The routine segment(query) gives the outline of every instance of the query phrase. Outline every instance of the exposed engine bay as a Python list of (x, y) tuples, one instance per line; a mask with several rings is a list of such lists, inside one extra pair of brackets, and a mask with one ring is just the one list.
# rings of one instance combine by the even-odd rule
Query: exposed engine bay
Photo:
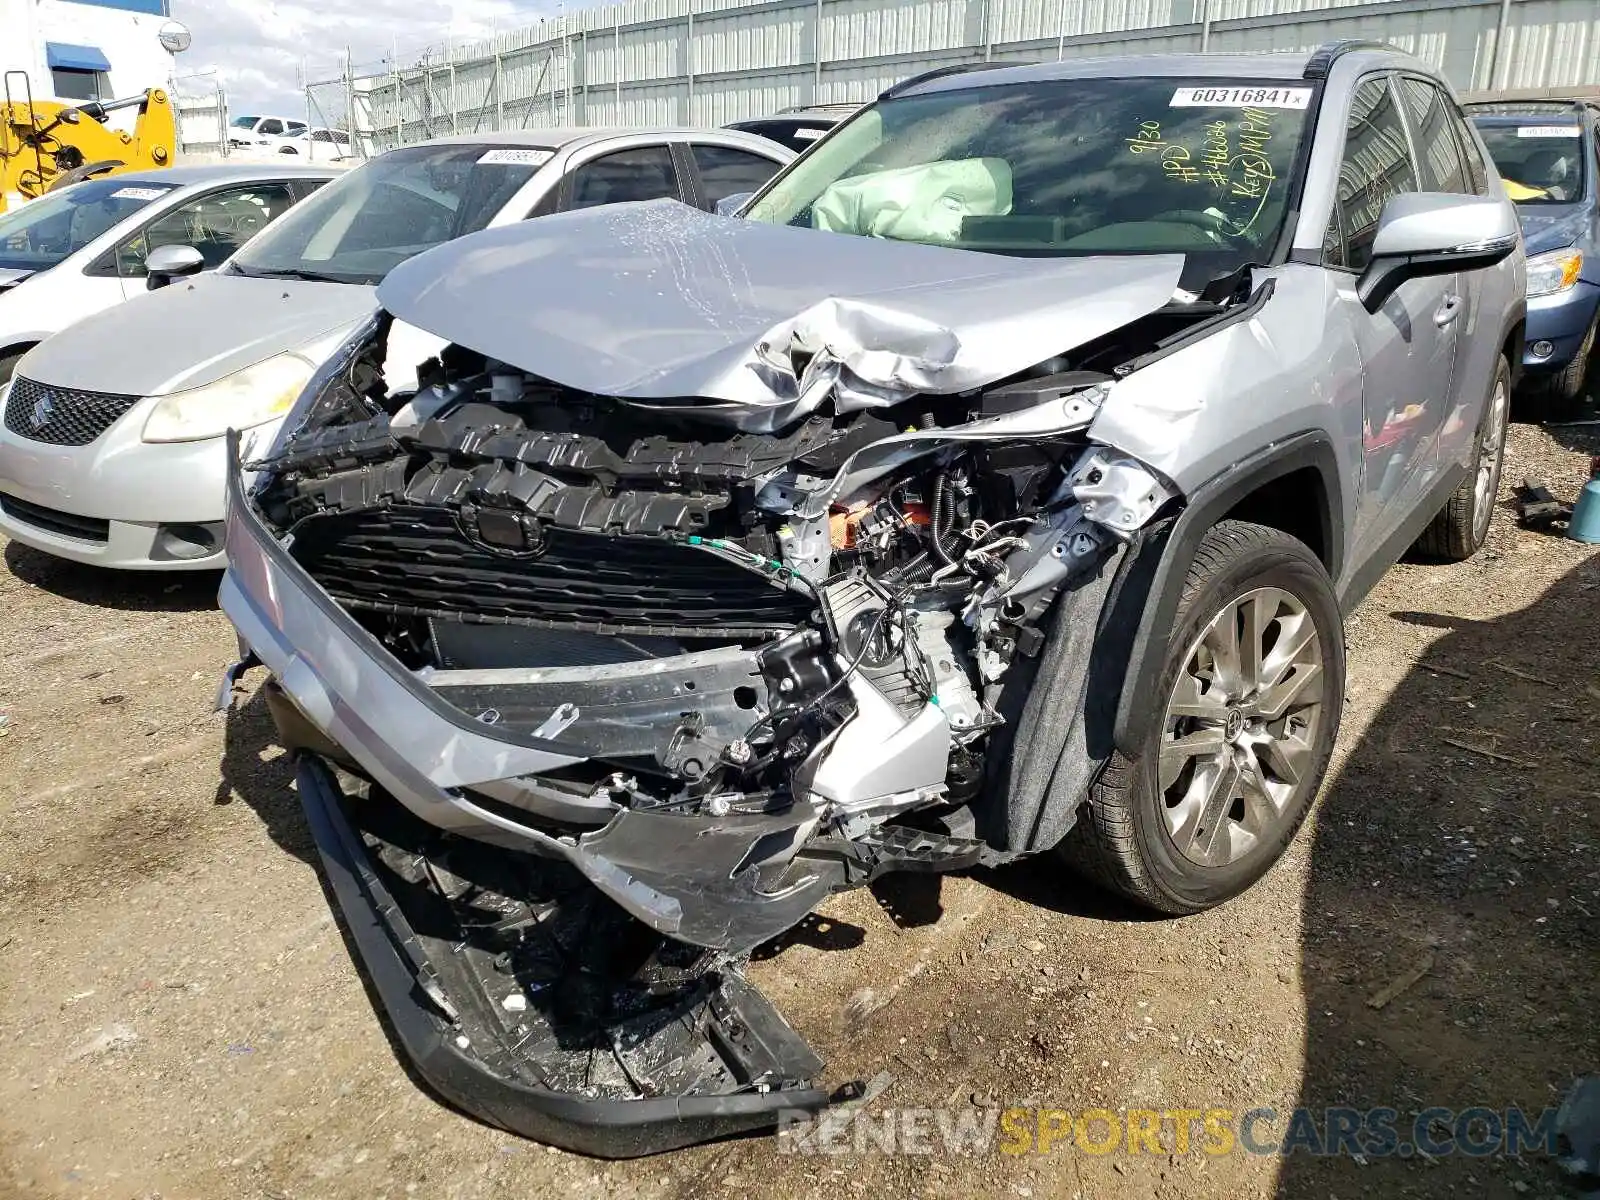
[(824, 1106), (815, 1056), (741, 975), (748, 953), (798, 925), (829, 894), (895, 871), (943, 872), (1049, 848), (1070, 826), (1103, 752), (1080, 734), (1116, 569), (1178, 493), (1172, 483), (1087, 436), (1098, 412), (1137, 358), (1232, 309), (1183, 296), (1116, 332), (991, 386), (861, 406), (818, 403), (771, 430), (725, 406), (590, 394), (453, 343), (419, 369), (416, 391), (390, 392), (381, 374), (392, 317), (381, 315), (325, 366), (246, 490), (236, 477), (223, 599), (248, 649), (278, 677), (267, 691), (285, 745), (300, 756), (300, 795), (345, 913), (379, 913), (383, 933), (355, 918), (364, 958), (425, 1075), (462, 1106), (529, 1135), (602, 1154), (646, 1153)]
[[(741, 432), (682, 410), (576, 393), (456, 346), (425, 366), (417, 393), (385, 396), (370, 352), (355, 358), (312, 416), (257, 467), (268, 474), (255, 502), (305, 570), (410, 669), (464, 714), (506, 733), (581, 748), (582, 764), (533, 779), (500, 781), (486, 798), (554, 828), (602, 826), (620, 811), (725, 816), (810, 808), (804, 839), (862, 839), (901, 815), (921, 811), (930, 864), (946, 849), (955, 865), (970, 865), (980, 852), (968, 806), (979, 795), (1012, 664), (1041, 652), (1044, 617), (1059, 592), (1094, 569), (1173, 494), (1144, 468), (1086, 443), (1083, 433), (1114, 376), (1061, 363), (971, 397), (942, 397), (838, 417), (818, 412), (775, 434)], [(800, 846), (772, 843), (752, 865), (783, 875)], [(894, 859), (890, 853), (849, 872), (858, 883)]]

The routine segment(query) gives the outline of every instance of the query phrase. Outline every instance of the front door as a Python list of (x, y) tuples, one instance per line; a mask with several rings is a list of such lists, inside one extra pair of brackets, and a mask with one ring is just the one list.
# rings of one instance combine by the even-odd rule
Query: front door
[(1367, 313), (1356, 296), (1356, 281), (1368, 264), (1384, 203), (1396, 193), (1419, 190), (1418, 173), (1390, 78), (1376, 75), (1360, 84), (1352, 101), (1334, 211), (1325, 248), (1327, 265), (1348, 270), (1338, 287), (1362, 359), (1364, 380), (1363, 475), (1356, 514), (1355, 557), (1360, 562), (1378, 552), (1426, 489), (1450, 398), (1453, 369), (1464, 302), (1458, 275), (1409, 280), (1375, 313)]

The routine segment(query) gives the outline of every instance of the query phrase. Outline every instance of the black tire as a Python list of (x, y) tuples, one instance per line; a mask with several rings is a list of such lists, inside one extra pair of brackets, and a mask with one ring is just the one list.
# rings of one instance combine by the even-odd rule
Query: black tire
[(1564, 412), (1573, 408), (1575, 403), (1583, 394), (1589, 364), (1595, 345), (1597, 329), (1600, 325), (1600, 316), (1592, 322), (1578, 351), (1564, 369), (1552, 375), (1545, 384), (1552, 407)]
[[(1209, 909), (1243, 892), (1273, 866), (1296, 835), (1322, 782), (1336, 736), (1343, 702), (1344, 642), (1341, 615), (1327, 570), (1307, 546), (1284, 532), (1230, 519), (1207, 531), (1187, 575), (1158, 690), (1148, 701), (1159, 710), (1146, 734), (1142, 753), (1133, 761), (1115, 751), (1090, 793), (1087, 809), (1058, 848), (1070, 867), (1097, 883), (1161, 914), (1180, 915)], [(1305, 759), (1307, 767), (1267, 832), (1239, 858), (1220, 866), (1201, 865), (1180, 851), (1166, 820), (1173, 807), (1157, 790), (1158, 765), (1167, 727), (1168, 705), (1197, 640), (1218, 615), (1242, 598), (1262, 588), (1277, 589), (1298, 601), (1311, 619), (1322, 666), (1322, 704)]]
[(123, 160), (103, 160), (81, 165), (56, 177), (46, 192), (54, 192), (125, 166)]
[(1477, 434), (1478, 449), (1472, 470), (1417, 540), (1415, 549), (1425, 556), (1451, 562), (1466, 561), (1482, 547), (1489, 531), (1503, 467), (1505, 442), (1509, 419), (1510, 368), (1503, 356), (1499, 360)]

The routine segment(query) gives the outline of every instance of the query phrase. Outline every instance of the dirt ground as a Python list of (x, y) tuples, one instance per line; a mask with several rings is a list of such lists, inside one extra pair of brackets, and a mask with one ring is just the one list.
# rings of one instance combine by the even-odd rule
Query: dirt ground
[[(1518, 527), (1507, 504), (1483, 553), (1464, 566), (1402, 564), (1350, 622), (1349, 702), (1334, 768), (1315, 816), (1282, 865), (1248, 895), (1212, 913), (1178, 921), (1151, 921), (1082, 887), (1049, 862), (845, 895), (752, 967), (757, 982), (828, 1061), (827, 1085), (870, 1079), (887, 1086), (868, 1108), (1234, 1109), (1390, 1105), (1406, 1116), (1431, 1106), (1541, 1109), (1558, 1102), (1573, 1076), (1600, 1068), (1595, 914), (1600, 911), (1600, 553)], [(64, 1197), (380, 1197), (792, 1195), (1310, 1197), (1563, 1194), (1547, 1160), (1318, 1158), (1186, 1153), (1092, 1155), (1065, 1145), (1048, 1154), (793, 1154), (792, 1139), (741, 1140), (636, 1162), (604, 1163), (555, 1152), (472, 1122), (421, 1091), (398, 1062), (330, 913), (285, 766), (260, 703), (217, 717), (210, 702), (235, 642), (214, 601), (216, 579), (107, 576), (8, 545), (0, 578), (0, 830), (0, 1195)], [(1575, 496), (1600, 429), (1514, 427), (1506, 483), (1539, 474), (1564, 499)], [(1380, 1010), (1367, 999), (1412, 968), (1421, 976)]]

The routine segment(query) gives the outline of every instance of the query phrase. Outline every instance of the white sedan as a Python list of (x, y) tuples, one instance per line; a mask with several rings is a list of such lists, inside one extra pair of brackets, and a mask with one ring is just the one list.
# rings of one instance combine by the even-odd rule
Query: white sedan
[(255, 233), (340, 172), (333, 169), (275, 163), (271, 165), (179, 167), (93, 179), (40, 197), (0, 216), (0, 382), (9, 378), (18, 360), (35, 345), (69, 325), (147, 291), (145, 260), (151, 250), (166, 245), (193, 246), (210, 269), (218, 266)]

